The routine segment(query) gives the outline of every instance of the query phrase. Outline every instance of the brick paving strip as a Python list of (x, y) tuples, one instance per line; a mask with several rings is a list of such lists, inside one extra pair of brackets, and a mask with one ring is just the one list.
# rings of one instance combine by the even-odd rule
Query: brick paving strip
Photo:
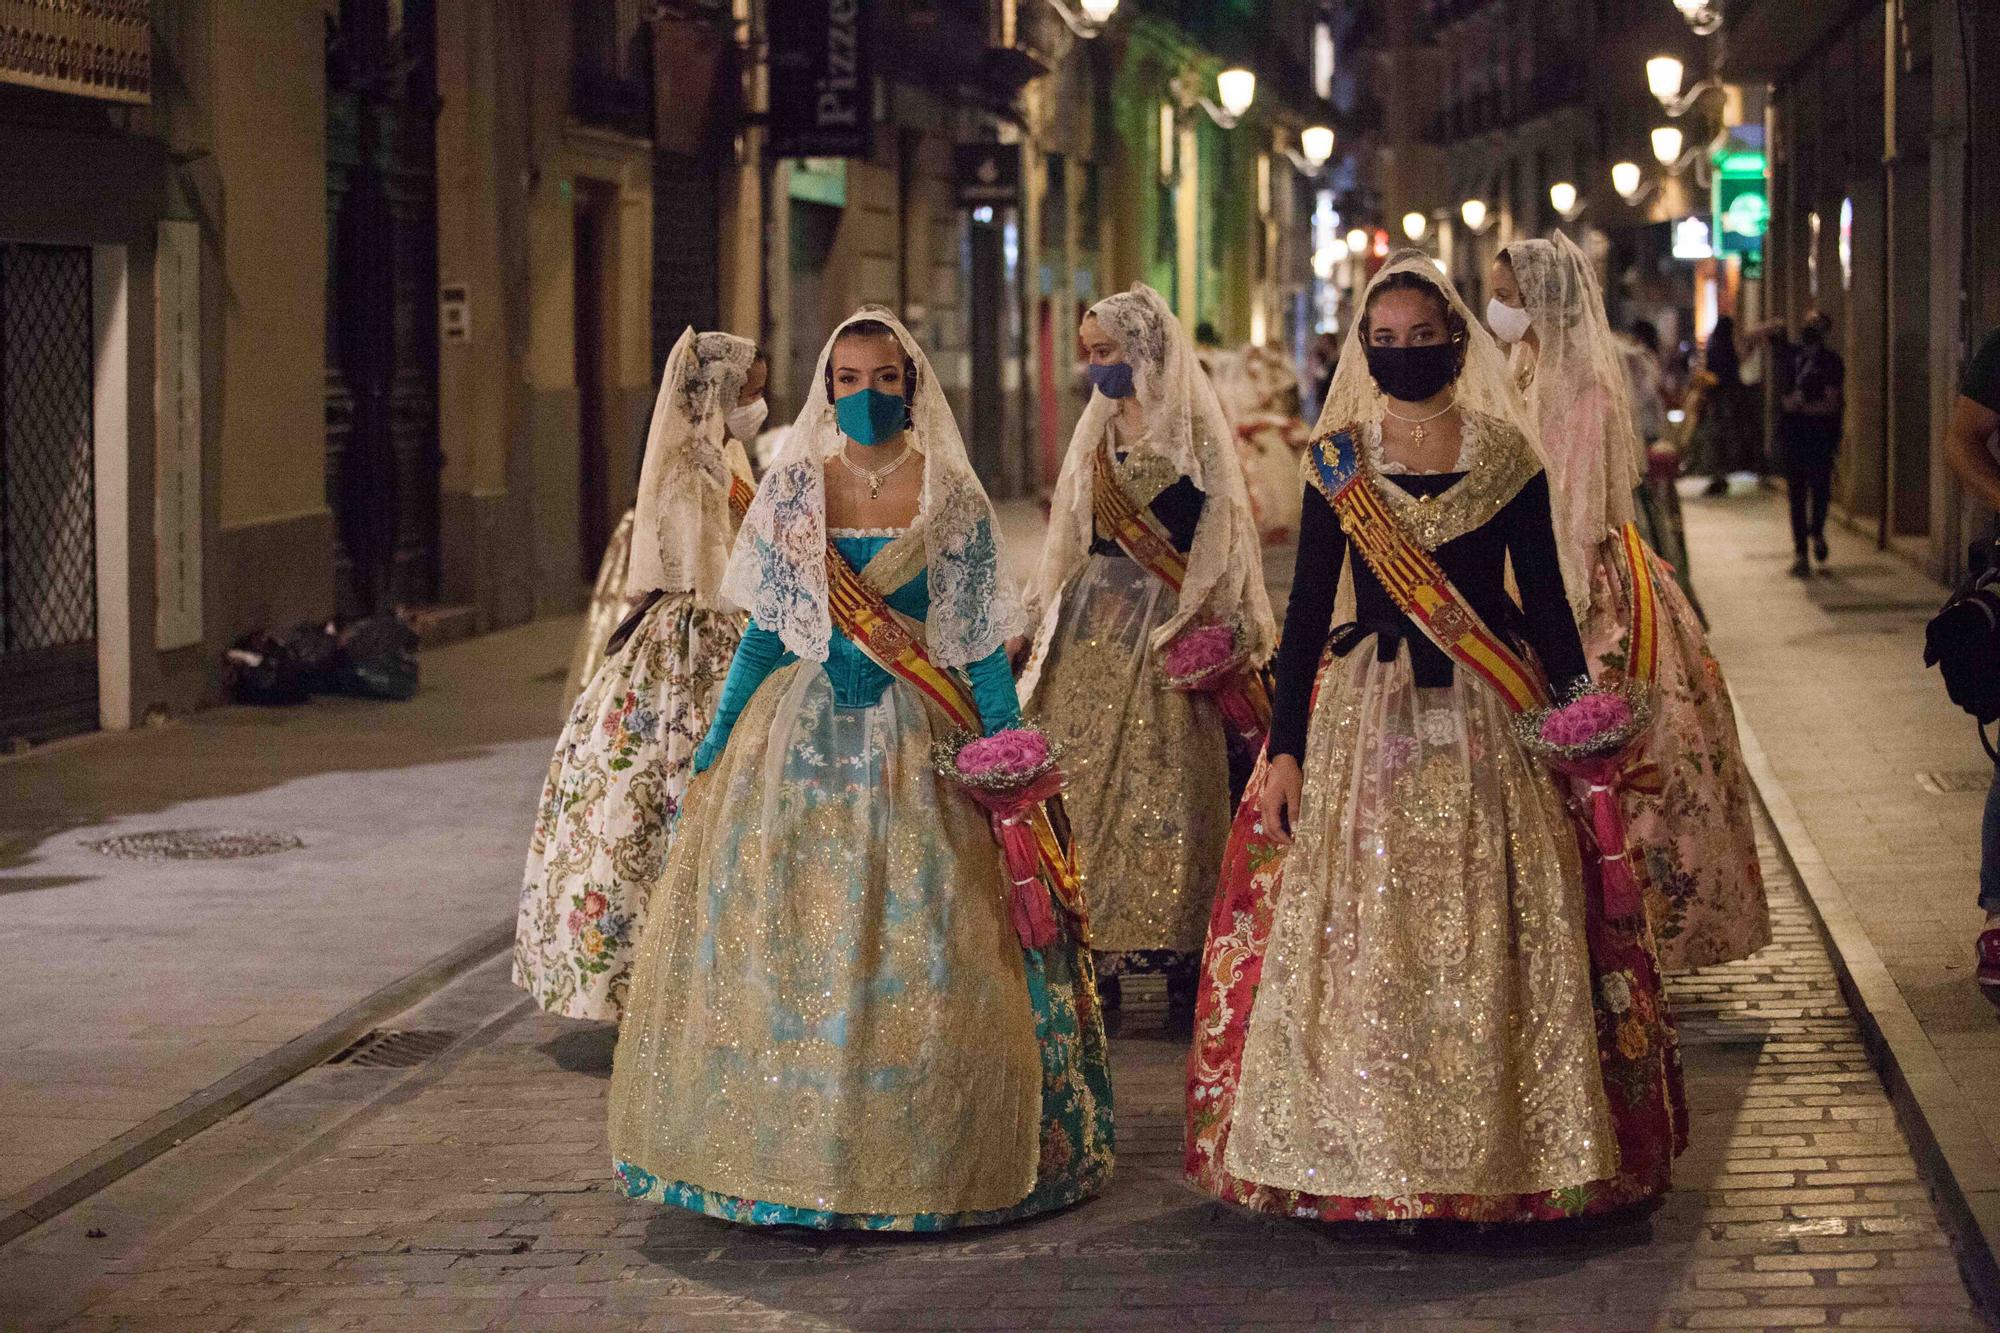
[[(258, 1161), (265, 1170), (140, 1246), (51, 1292), (42, 1315), (69, 1329), (876, 1328), (1235, 1327), (1270, 1324), (1437, 1330), (1849, 1327), (1951, 1330), (1983, 1327), (1805, 906), (1764, 828), (1779, 939), (1756, 959), (1676, 981), (1695, 1123), (1675, 1192), (1652, 1218), (1616, 1225), (1400, 1236), (1382, 1229), (1325, 1227), (1252, 1217), (1200, 1197), (1180, 1182), (1182, 1044), (1159, 1032), (1158, 996), (1137, 994), (1115, 1047), (1121, 1142), (1119, 1173), (1105, 1196), (1061, 1215), (997, 1230), (924, 1238), (747, 1230), (622, 1199), (609, 1178), (603, 1111), (612, 1032), (541, 1016), (507, 986), (503, 964), (481, 967), (416, 1013), (409, 1026), (447, 1024), (469, 1035), (433, 1062), (332, 1127)], [(16, 1254), (38, 1241), (47, 1284), (57, 1255), (89, 1252), (72, 1213), (0, 1253), (0, 1293), (21, 1277)], [(109, 1218), (171, 1155), (93, 1200)]]
[(1980, 808), (1991, 766), (1977, 744), (1970, 719), (1949, 704), (1938, 676), (1920, 665), (1924, 625), (1945, 591), (1906, 562), (1846, 530), (1831, 531), (1833, 562), (1806, 584), (1788, 577), (1789, 541), (1781, 496), (1741, 493), (1721, 502), (1690, 498), (1685, 505), (1696, 580), (1711, 618), (1711, 639), (1729, 674), (1752, 776), (1833, 950), (1838, 978), (1916, 1152), (1921, 1176), (1932, 1185), (1973, 1287), (1988, 1309), (2000, 1306), (2000, 1024), (1973, 984), (1972, 942), (1982, 917), (1975, 905)]

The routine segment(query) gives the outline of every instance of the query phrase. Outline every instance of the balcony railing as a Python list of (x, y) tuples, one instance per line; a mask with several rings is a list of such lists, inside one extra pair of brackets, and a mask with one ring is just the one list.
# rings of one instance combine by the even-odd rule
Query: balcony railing
[(152, 38), (149, 0), (0, 0), (0, 82), (107, 100), (134, 103), (150, 103)]
[(638, 137), (652, 137), (653, 77), (651, 5), (647, 0), (579, 0), (572, 12), (571, 114), (584, 123)]

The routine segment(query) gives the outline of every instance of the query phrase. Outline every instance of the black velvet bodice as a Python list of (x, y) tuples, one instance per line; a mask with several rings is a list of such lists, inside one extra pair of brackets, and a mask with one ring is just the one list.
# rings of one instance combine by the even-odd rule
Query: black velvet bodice
[[(1431, 552), (1458, 590), (1486, 624), (1517, 649), (1532, 648), (1559, 695), (1587, 674), (1587, 660), (1566, 598), (1553, 529), (1547, 475), (1537, 472), (1490, 520)], [(1294, 583), (1276, 663), (1276, 687), (1268, 753), (1303, 758), (1314, 678), (1329, 637), (1342, 564), (1348, 557), (1349, 542), (1331, 503), (1310, 484), (1305, 492)], [(1402, 612), (1362, 558), (1353, 562), (1357, 620), (1331, 635), (1333, 651), (1344, 656), (1372, 637), (1382, 660), (1392, 660), (1399, 646), (1408, 645), (1415, 684), (1424, 688), (1452, 683), (1455, 664)], [(1414, 496), (1441, 496), (1467, 474), (1391, 475), (1388, 480)], [(1509, 556), (1522, 600), (1517, 604), (1505, 587)]]

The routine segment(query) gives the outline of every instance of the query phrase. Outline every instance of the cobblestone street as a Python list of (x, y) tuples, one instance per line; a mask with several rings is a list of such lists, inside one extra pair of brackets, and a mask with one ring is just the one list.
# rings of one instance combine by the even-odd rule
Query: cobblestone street
[[(293, 1086), (375, 1090), (365, 1108), (114, 1264), (42, 1314), (71, 1329), (880, 1328), (1235, 1327), (1280, 1324), (1409, 1330), (1850, 1327), (1940, 1330), (1981, 1327), (1875, 1074), (1870, 1070), (1796, 889), (1766, 844), (1779, 940), (1753, 961), (1684, 979), (1676, 986), (1695, 1122), (1673, 1195), (1653, 1217), (1604, 1228), (1410, 1236), (1260, 1220), (1205, 1201), (1180, 1183), (1182, 1044), (1160, 1032), (1160, 1009), (1135, 996), (1116, 1047), (1121, 1142), (1118, 1175), (1103, 1197), (1040, 1223), (929, 1239), (760, 1232), (633, 1204), (616, 1195), (608, 1175), (603, 1109), (613, 1033), (541, 1016), (507, 986), (503, 963), (487, 964), (404, 1019), (403, 1027), (452, 1026), (461, 1040), (416, 1071), (321, 1068)], [(87, 1223), (80, 1209), (35, 1236), (46, 1255), (89, 1242), (64, 1236)], [(145, 1189), (145, 1171), (106, 1193)], [(22, 1276), (0, 1262), (0, 1289)]]

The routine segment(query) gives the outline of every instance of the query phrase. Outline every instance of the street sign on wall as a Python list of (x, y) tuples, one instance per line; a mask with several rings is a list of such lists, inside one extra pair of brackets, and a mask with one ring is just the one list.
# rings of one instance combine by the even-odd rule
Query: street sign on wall
[(772, 150), (777, 157), (868, 157), (873, 147), (873, 76), (870, 57), (870, 0), (771, 0), (768, 13), (770, 41), (770, 107)]

